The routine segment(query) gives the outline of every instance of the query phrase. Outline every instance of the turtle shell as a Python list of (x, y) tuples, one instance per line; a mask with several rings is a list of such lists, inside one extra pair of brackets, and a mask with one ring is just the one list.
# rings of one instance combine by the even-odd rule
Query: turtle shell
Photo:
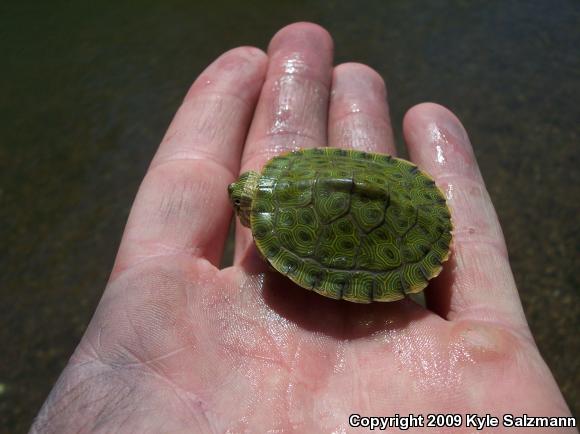
[(452, 224), (444, 196), (431, 178), (408, 161), (381, 154), (334, 148), (315, 148), (295, 151), (275, 157), (264, 166), (252, 202), (250, 224), (257, 248), (273, 267), (299, 285), (327, 297), (365, 303), (373, 301), (393, 301), (403, 298), (406, 294), (419, 292), (426, 287), (428, 280), (438, 275), (449, 254)]

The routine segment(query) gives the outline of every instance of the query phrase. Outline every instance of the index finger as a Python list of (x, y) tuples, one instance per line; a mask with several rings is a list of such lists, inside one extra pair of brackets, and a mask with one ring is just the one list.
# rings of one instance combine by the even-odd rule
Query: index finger
[(262, 85), (268, 58), (260, 49), (249, 47), (241, 47), (229, 51), (220, 57), (205, 70), (192, 86), (175, 116), (163, 140), (141, 185), (131, 211), (113, 271), (113, 275), (129, 267), (152, 257), (185, 253), (191, 256), (205, 257), (216, 265), (219, 261), (231, 215), (227, 194), (227, 186), (238, 172), (241, 151), (257, 98)]

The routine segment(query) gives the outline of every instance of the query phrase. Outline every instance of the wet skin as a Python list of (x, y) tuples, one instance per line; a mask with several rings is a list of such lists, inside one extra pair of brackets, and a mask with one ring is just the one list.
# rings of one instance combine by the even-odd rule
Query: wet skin
[(152, 161), (133, 206), (109, 283), (86, 333), (35, 421), (32, 432), (231, 432), (276, 430), (280, 432), (346, 432), (349, 414), (378, 415), (443, 413), (514, 414), (553, 416), (570, 414), (551, 374), (538, 351), (526, 323), (512, 275), (501, 230), (475, 160), (467, 134), (454, 114), (435, 104), (421, 104), (410, 109), (404, 119), (404, 135), (411, 159), (432, 175), (447, 196), (455, 228), (451, 259), (426, 292), (427, 309), (409, 300), (361, 305), (327, 299), (297, 287), (270, 270), (256, 253), (249, 230), (238, 225), (234, 266), (219, 271), (218, 266), (232, 213), (226, 188), (241, 172), (258, 169), (272, 156), (290, 149), (328, 145), (395, 154), (384, 84), (378, 73), (361, 64), (332, 65), (332, 40), (325, 30), (312, 24), (298, 23), (280, 30), (273, 38), (266, 53), (244, 46), (227, 52), (210, 65), (193, 84)]

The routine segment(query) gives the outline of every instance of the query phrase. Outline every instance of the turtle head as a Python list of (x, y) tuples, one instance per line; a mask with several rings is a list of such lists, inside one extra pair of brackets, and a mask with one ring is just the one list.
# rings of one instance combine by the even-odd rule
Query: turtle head
[(250, 227), (250, 213), (252, 205), (252, 201), (256, 190), (260, 174), (256, 172), (249, 171), (241, 174), (238, 180), (228, 186), (228, 193), (233, 206), (240, 219), (240, 222), (245, 226)]

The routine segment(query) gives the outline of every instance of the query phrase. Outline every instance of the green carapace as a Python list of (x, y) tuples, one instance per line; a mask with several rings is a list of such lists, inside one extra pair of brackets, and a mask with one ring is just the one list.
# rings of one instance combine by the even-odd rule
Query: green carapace
[(258, 250), (273, 267), (299, 285), (327, 297), (362, 303), (374, 301), (394, 301), (424, 289), (430, 279), (438, 275), (449, 255), (452, 225), (445, 198), (430, 177), (408, 161), (387, 155), (351, 150), (324, 147), (290, 152), (273, 158), (266, 163), (261, 172), (246, 172), (228, 188), (230, 198), (242, 224), (251, 229)]

